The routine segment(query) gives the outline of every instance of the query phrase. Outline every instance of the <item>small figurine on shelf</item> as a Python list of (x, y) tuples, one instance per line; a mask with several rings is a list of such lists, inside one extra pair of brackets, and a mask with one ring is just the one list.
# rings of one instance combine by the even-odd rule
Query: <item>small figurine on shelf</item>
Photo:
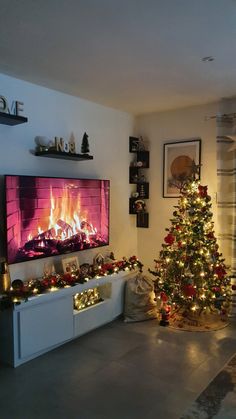
[(89, 148), (88, 136), (86, 132), (85, 132), (82, 139), (81, 149), (81, 153), (84, 154), (89, 153), (90, 149)]
[(138, 176), (138, 183), (145, 183), (146, 181), (145, 175), (142, 174)]
[(135, 212), (145, 212), (145, 208), (146, 206), (144, 201), (139, 199), (135, 201), (134, 204), (134, 208)]
[(144, 151), (146, 150), (145, 143), (142, 136), (139, 137), (138, 147), (138, 151)]
[(68, 145), (69, 143), (69, 152), (72, 153), (76, 154), (76, 150), (75, 139), (74, 134), (72, 133), (69, 140)]
[(36, 149), (36, 151), (48, 151), (48, 150), (52, 144), (48, 137), (44, 136), (41, 136), (39, 135), (35, 137)]

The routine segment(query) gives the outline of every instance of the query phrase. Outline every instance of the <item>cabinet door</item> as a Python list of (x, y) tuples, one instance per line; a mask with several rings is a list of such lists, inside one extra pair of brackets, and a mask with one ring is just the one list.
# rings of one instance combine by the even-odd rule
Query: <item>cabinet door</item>
[(73, 306), (71, 296), (46, 303), (23, 309), (24, 310), (18, 312), (19, 337), (19, 358), (24, 358), (38, 352), (47, 350), (49, 348), (72, 338), (73, 334)]
[(108, 298), (102, 302), (78, 312), (75, 311), (74, 318), (74, 337), (80, 336), (109, 322), (113, 320), (111, 308), (111, 300), (112, 299)]

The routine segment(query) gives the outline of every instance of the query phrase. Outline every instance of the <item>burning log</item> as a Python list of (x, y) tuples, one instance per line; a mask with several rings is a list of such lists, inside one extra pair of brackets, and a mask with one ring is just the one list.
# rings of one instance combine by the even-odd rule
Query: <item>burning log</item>
[(56, 231), (54, 227), (52, 228), (51, 228), (41, 233), (36, 236), (34, 236), (32, 240), (40, 240), (49, 239), (55, 237), (56, 237)]
[(94, 231), (94, 230), (91, 224), (90, 224), (86, 221), (82, 221), (81, 224), (81, 229), (84, 230), (88, 231), (89, 233), (93, 233)]
[(24, 247), (23, 247), (26, 252), (29, 251), (39, 252), (45, 254), (52, 254), (56, 252), (57, 252), (58, 240), (52, 239), (33, 239), (25, 243)]
[(62, 231), (68, 234), (68, 232), (71, 232), (72, 234), (73, 230), (72, 228), (71, 225), (64, 221), (60, 219), (59, 219), (56, 224), (60, 227), (61, 227)]
[(57, 247), (59, 251), (64, 253), (66, 252), (79, 250), (83, 249), (83, 244), (86, 240), (86, 234), (84, 233), (77, 233), (69, 238), (58, 242), (58, 246)]

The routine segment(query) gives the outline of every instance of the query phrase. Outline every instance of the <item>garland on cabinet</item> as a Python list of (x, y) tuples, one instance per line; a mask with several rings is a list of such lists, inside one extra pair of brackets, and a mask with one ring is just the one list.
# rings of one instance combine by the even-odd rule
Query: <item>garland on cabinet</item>
[(54, 273), (49, 275), (45, 275), (42, 279), (32, 279), (26, 282), (19, 279), (16, 279), (12, 282), (10, 290), (5, 292), (0, 299), (0, 310), (12, 307), (16, 304), (20, 304), (23, 300), (25, 302), (30, 297), (45, 293), (49, 291), (56, 291), (60, 289), (74, 286), (78, 284), (82, 284), (94, 278), (100, 279), (98, 278), (118, 273), (121, 271), (131, 271), (137, 269), (141, 272), (143, 265), (136, 256), (131, 256), (130, 258), (124, 257), (120, 260), (115, 260), (106, 264), (103, 261), (101, 265), (93, 264), (83, 264), (77, 269), (61, 274)]

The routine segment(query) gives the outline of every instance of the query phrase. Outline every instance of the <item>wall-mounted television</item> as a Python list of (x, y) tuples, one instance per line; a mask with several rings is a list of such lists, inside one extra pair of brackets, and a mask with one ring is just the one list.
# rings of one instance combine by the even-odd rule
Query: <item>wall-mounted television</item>
[(62, 178), (31, 176), (5, 175), (6, 232), (7, 236), (7, 259), (10, 264), (89, 249), (109, 245), (109, 198), (110, 184), (108, 180)]

